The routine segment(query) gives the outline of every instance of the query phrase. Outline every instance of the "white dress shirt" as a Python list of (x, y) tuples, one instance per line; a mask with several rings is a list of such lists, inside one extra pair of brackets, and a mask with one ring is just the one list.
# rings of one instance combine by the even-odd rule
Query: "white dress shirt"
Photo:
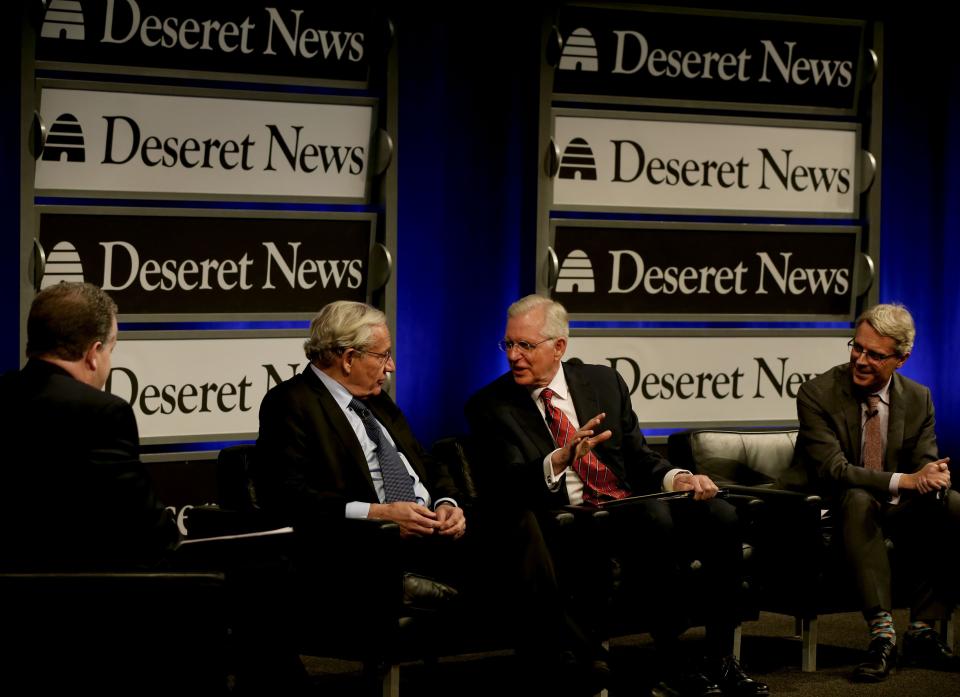
[[(550, 388), (554, 393), (551, 403), (567, 417), (575, 430), (579, 430), (580, 427), (573, 400), (561, 365), (554, 377), (546, 387), (538, 388), (529, 393), (549, 429), (545, 408), (540, 396), (545, 389)], [(553, 474), (552, 457), (557, 448), (543, 459), (543, 467), (545, 482), (549, 490), (553, 492), (559, 491), (561, 484), (565, 483), (569, 504), (580, 505), (583, 501), (583, 482), (572, 466), (568, 466), (557, 475)], [(673, 478), (680, 473), (688, 473), (688, 471), (680, 468), (674, 468), (667, 472), (662, 483), (663, 491), (672, 491)], [(602, 422), (598, 432), (607, 429)]]
[[(353, 396), (345, 387), (310, 363), (310, 367), (327, 388), (345, 415), (359, 441), (368, 465), (379, 502), (383, 504), (385, 497), (381, 469), (376, 454), (376, 447), (368, 435), (361, 419), (349, 406)], [(414, 492), (418, 503), (429, 508), (431, 503), (430, 495), (403, 453), (398, 450), (398, 454), (404, 466), (414, 481)], [(350, 518), (369, 518), (370, 503), (358, 501), (347, 502), (345, 517)], [(391, 444), (395, 444), (389, 433), (374, 415), (378, 426)], [(441, 499), (436, 502), (447, 501), (457, 505), (452, 499)]]

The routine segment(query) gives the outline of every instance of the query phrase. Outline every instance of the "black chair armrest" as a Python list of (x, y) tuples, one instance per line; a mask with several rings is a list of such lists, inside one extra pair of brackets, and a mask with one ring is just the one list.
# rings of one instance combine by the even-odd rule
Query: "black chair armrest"
[(755, 498), (765, 502), (781, 505), (790, 505), (807, 506), (818, 509), (822, 506), (821, 496), (786, 490), (762, 487), (735, 485), (728, 485), (724, 487), (732, 494), (747, 496)]

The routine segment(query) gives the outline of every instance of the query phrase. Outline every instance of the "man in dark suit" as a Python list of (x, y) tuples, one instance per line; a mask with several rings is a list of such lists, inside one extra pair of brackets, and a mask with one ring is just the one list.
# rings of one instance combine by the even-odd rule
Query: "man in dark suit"
[[(628, 496), (664, 491), (691, 491), (693, 500), (679, 502), (678, 513), (664, 501), (649, 500), (611, 509), (612, 547), (624, 567), (624, 576), (635, 581), (645, 579), (655, 640), (667, 666), (656, 694), (707, 695), (718, 694), (767, 695), (767, 686), (748, 678), (733, 655), (741, 551), (735, 510), (729, 503), (715, 498), (718, 488), (708, 477), (672, 467), (667, 460), (647, 446), (623, 379), (612, 368), (563, 361), (569, 333), (566, 311), (560, 304), (539, 296), (528, 296), (510, 306), (502, 348), (506, 352), (511, 370), (473, 395), (465, 410), (473, 433), (487, 445), (489, 462), (499, 468), (494, 476), (510, 485), (502, 487), (505, 494), (541, 508), (583, 503), (591, 505)], [(687, 625), (685, 609), (690, 603), (678, 572), (679, 551), (692, 544), (711, 577), (697, 592), (714, 619), (708, 628), (710, 657), (704, 674), (678, 660), (678, 638)]]
[(3, 470), (5, 500), (0, 509), (2, 557), (8, 564), (18, 560), (31, 564), (51, 561), (98, 565), (105, 560), (158, 560), (177, 540), (177, 528), (154, 492), (139, 455), (138, 429), (129, 403), (103, 391), (117, 339), (116, 305), (102, 290), (90, 284), (60, 284), (41, 291), (32, 302), (27, 324), (27, 362), (22, 370), (6, 374), (0, 381), (3, 426), (8, 434)]
[(957, 670), (957, 661), (931, 626), (955, 600), (958, 586), (957, 559), (960, 554), (960, 495), (950, 489), (949, 458), (939, 458), (934, 429), (934, 410), (929, 389), (895, 372), (909, 359), (916, 332), (911, 314), (901, 305), (881, 304), (869, 309), (858, 318), (849, 361), (803, 384), (796, 399), (800, 426), (794, 466), (784, 478), (785, 484), (795, 486), (810, 482), (824, 496), (840, 534), (835, 536), (847, 560), (870, 630), (871, 640), (866, 661), (857, 667), (852, 678), (869, 683), (885, 679), (897, 657), (896, 638), (891, 613), (891, 570), (884, 537), (893, 537), (898, 555), (915, 580), (910, 625), (905, 638), (904, 655), (909, 660), (939, 668)]
[[(583, 646), (563, 646), (566, 622), (559, 604), (551, 562), (532, 513), (518, 510), (479, 522), (472, 511), (469, 535), (467, 517), (457, 501), (460, 495), (445, 465), (426, 452), (417, 441), (401, 411), (382, 388), (395, 366), (390, 335), (383, 312), (362, 303), (340, 301), (324, 306), (313, 320), (304, 351), (310, 362), (302, 372), (271, 390), (262, 401), (254, 478), (262, 506), (288, 517), (295, 527), (301, 548), (300, 571), (320, 583), (329, 578), (329, 554), (320, 560), (319, 546), (328, 543), (344, 518), (382, 519), (398, 523), (404, 544), (402, 554), (405, 569), (482, 592), (524, 596), (517, 606), (529, 621), (518, 623), (518, 629), (531, 631), (531, 643), (558, 642), (550, 660), (568, 647), (580, 652)], [(355, 576), (355, 589), (363, 589), (365, 577), (377, 574), (381, 561), (352, 549), (351, 562), (337, 568)], [(602, 679), (602, 675), (580, 676), (584, 669), (602, 673), (606, 666), (593, 666), (589, 656), (578, 656), (577, 677)], [(575, 645), (577, 636), (567, 637)]]

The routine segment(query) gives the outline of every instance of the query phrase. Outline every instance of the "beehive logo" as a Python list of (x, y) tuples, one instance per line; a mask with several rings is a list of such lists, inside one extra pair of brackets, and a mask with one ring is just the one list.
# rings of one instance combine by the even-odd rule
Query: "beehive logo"
[(574, 292), (585, 293), (595, 293), (595, 286), (594, 273), (591, 261), (584, 251), (578, 249), (570, 252), (561, 264), (555, 290), (559, 293), (570, 293)]
[(61, 161), (65, 155), (68, 162), (85, 162), (85, 155), (84, 138), (82, 128), (77, 118), (72, 114), (64, 113), (54, 121), (46, 138), (42, 157), (43, 161)]
[(597, 180), (596, 162), (591, 147), (585, 139), (577, 137), (570, 141), (565, 149), (561, 159), (558, 176), (563, 179)]
[(71, 242), (61, 241), (54, 246), (48, 256), (41, 284), (41, 290), (61, 282), (84, 282), (82, 263), (79, 254)]
[(585, 28), (578, 28), (571, 33), (564, 44), (559, 64), (559, 70), (580, 70), (586, 72), (598, 72), (598, 53), (595, 40), (590, 31)]
[(76, 40), (83, 40), (85, 36), (84, 19), (81, 4), (76, 0), (51, 0), (47, 9), (41, 31), (41, 37), (46, 38)]

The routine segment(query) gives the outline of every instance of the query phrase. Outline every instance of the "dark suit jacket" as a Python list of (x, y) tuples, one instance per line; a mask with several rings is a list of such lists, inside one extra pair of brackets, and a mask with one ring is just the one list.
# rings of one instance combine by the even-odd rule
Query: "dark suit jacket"
[(6, 374), (0, 381), (0, 399), (6, 451), (1, 464), (3, 501), (0, 505), (0, 556), (7, 560), (19, 558), (34, 562), (68, 560), (97, 562), (104, 559), (128, 560), (158, 557), (176, 540), (176, 529), (153, 490), (145, 468), (139, 460), (139, 437), (134, 414), (128, 402), (78, 381), (57, 366), (43, 360), (30, 360), (22, 370)]
[[(509, 371), (473, 395), (467, 403), (466, 414), (472, 431), (490, 464), (507, 468), (486, 485), (511, 498), (514, 503), (550, 507), (568, 503), (565, 486), (555, 493), (548, 491), (543, 474), (543, 458), (556, 448), (546, 424), (526, 388), (516, 384)], [(671, 466), (667, 460), (648, 447), (632, 408), (626, 384), (617, 372), (608, 366), (562, 363), (579, 422), (583, 424), (602, 411), (607, 414), (601, 429), (612, 429), (612, 437), (594, 450), (598, 457), (636, 494), (660, 491), (663, 478)]]
[(894, 372), (890, 388), (890, 405), (884, 471), (867, 470), (861, 466), (861, 407), (854, 389), (849, 364), (842, 364), (803, 384), (797, 398), (799, 429), (794, 465), (784, 476), (784, 483), (793, 487), (808, 486), (827, 496), (837, 495), (847, 488), (866, 488), (882, 498), (888, 494), (890, 480), (894, 472), (911, 473), (938, 457), (934, 425), (934, 410), (929, 389)]
[[(260, 406), (260, 428), (254, 468), (254, 478), (262, 505), (289, 518), (301, 533), (344, 519), (346, 503), (350, 501), (378, 502), (370, 472), (359, 441), (343, 412), (329, 391), (308, 365), (303, 371), (269, 391)], [(430, 493), (433, 503), (443, 497), (457, 498), (457, 492), (446, 468), (427, 453), (416, 440), (399, 408), (384, 392), (366, 400), (365, 404), (391, 435), (397, 447), (406, 457)]]

